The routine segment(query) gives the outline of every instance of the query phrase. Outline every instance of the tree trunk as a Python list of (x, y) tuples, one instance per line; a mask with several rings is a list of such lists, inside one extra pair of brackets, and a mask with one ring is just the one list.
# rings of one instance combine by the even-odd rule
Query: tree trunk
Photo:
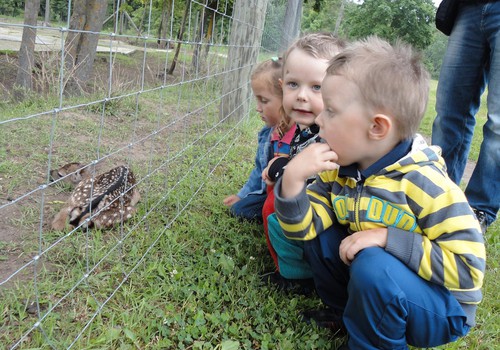
[(121, 35), (123, 34), (125, 23), (125, 19), (124, 10), (120, 10), (119, 13), (119, 25), (118, 34)]
[(167, 44), (167, 40), (166, 40), (168, 32), (168, 21), (170, 16), (171, 0), (163, 0), (161, 4), (161, 21), (158, 30), (158, 47), (161, 49), (169, 48)]
[(213, 38), (214, 29), (215, 23), (215, 18), (216, 14), (214, 11), (214, 13), (210, 15), (210, 18), (208, 23), (206, 37), (206, 41), (207, 45), (205, 46), (204, 55), (204, 61), (206, 62)]
[(186, 0), (186, 2), (185, 7), (186, 5), (185, 11), (180, 28), (179, 29), (178, 35), (177, 37), (178, 41), (175, 53), (170, 68), (168, 72), (169, 75), (173, 74), (173, 73), (175, 69), (179, 54), (180, 53), (181, 43), (183, 36), (188, 15), (189, 15), (190, 4), (191, 0)]
[[(218, 2), (219, 1), (212, 1), (205, 6), (207, 8), (203, 7), (202, 12), (199, 23), (199, 29), (195, 40), (197, 44), (196, 45), (193, 54), (193, 58), (192, 63), (195, 70), (199, 65), (201, 63), (206, 63), (212, 37), (213, 29)], [(202, 47), (204, 42), (205, 44), (205, 48), (203, 58), (202, 55)]]
[(66, 57), (65, 56), (67, 73), (70, 76), (64, 92), (72, 94), (82, 92), (84, 83), (87, 82), (92, 71), (100, 32), (102, 28), (106, 13), (107, 7), (107, 0), (81, 0), (73, 2), (73, 13), (70, 20), (70, 30), (66, 39), (65, 45)]
[(50, 22), (50, 0), (46, 0), (45, 3), (45, 9), (44, 26), (49, 26)]
[(16, 99), (20, 100), (24, 97), (24, 93), (32, 89), (32, 71), (34, 63), (34, 53), (36, 36), (37, 28), (36, 30), (38, 12), (40, 5), (40, 0), (26, 0), (25, 4), (24, 25), (21, 45), (19, 55), (19, 59), (18, 61), (19, 65), (16, 78), (16, 85), (18, 88), (15, 95)]
[(302, 0), (288, 0), (287, 2), (284, 20), (283, 29), (283, 33), (280, 50), (283, 52), (287, 49), (294, 40), (298, 37), (300, 28), (300, 22), (302, 15)]
[(345, 5), (345, 0), (341, 0), (341, 4), (336, 23), (334, 31), (334, 35), (338, 35), (339, 30), (343, 17)]
[(203, 7), (201, 13), (200, 15), (199, 13), (199, 26), (196, 35), (195, 40), (195, 44), (196, 42), (193, 52), (192, 61), (192, 65), (195, 70), (198, 69), (200, 53), (201, 51), (204, 34), (205, 28), (206, 11), (205, 7)]
[(232, 121), (241, 119), (248, 115), (251, 92), (250, 91), (249, 83), (252, 66), (256, 63), (261, 43), (268, 0), (235, 0), (233, 10), (233, 19), (231, 29), (227, 62), (224, 76), (222, 104), (220, 110), (220, 118), (227, 118)]

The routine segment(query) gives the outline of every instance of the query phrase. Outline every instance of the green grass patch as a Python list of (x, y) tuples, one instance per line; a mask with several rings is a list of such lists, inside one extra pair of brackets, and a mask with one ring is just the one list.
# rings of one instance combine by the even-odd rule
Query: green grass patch
[[(39, 237), (42, 250), (52, 247), (38, 263), (36, 281), (33, 274), (7, 288), (0, 288), (0, 344), (9, 347), (33, 327), (20, 348), (27, 349), (67, 348), (71, 343), (74, 349), (334, 349), (343, 342), (328, 331), (299, 322), (299, 311), (321, 305), (319, 298), (286, 295), (260, 283), (259, 275), (273, 268), (260, 225), (240, 221), (230, 216), (222, 201), (229, 194), (236, 193), (246, 180), (253, 166), (257, 132), (263, 123), (255, 116), (234, 130), (228, 125), (217, 126), (217, 106), (207, 103), (216, 98), (204, 91), (217, 91), (209, 80), (142, 94), (138, 111), (133, 96), (109, 104), (109, 113), (97, 106), (86, 106), (77, 113), (62, 113), (57, 121), (53, 136), (60, 153), (54, 155), (54, 161), (63, 161), (65, 157), (94, 156), (99, 136), (104, 140), (100, 146), (103, 154), (115, 151), (135, 138), (148, 135), (157, 130), (156, 138), (145, 140), (137, 152), (131, 151), (134, 169), (142, 180), (140, 186), (142, 197), (138, 215), (117, 230), (80, 230), (66, 237), (60, 232), (44, 231), (40, 237), (33, 235), (29, 246), (32, 251)], [(500, 291), (499, 257), (500, 226), (498, 222), (491, 226), (486, 237), (488, 258), (483, 301), (479, 307), (476, 326), (466, 338), (436, 349), (491, 349), (500, 342), (499, 302), (497, 296)], [(50, 135), (51, 121), (42, 119), (31, 124), (17, 123), (18, 129), (1, 127), (24, 142), (10, 136), (10, 145), (0, 150), (10, 160), (0, 163), (0, 177), (19, 175), (20, 181), (6, 189), (13, 193), (34, 179), (20, 160), (33, 156), (25, 152), (13, 158), (11, 150), (26, 152), (30, 147), (39, 150)], [(16, 224), (22, 227), (36, 227), (37, 212), (24, 209)], [(435, 84), (421, 133), (430, 135), (433, 116), (435, 90)], [(47, 159), (36, 155), (29, 163), (39, 170)], [(38, 297), (39, 311), (28, 308)], [(0, 244), (1, 251), (13, 249), (8, 243)], [(170, 126), (176, 115), (187, 115)], [(481, 139), (476, 135), (473, 141), (476, 148)], [(159, 100), (165, 105), (164, 110), (158, 111)], [(0, 262), (7, 256), (0, 252)]]

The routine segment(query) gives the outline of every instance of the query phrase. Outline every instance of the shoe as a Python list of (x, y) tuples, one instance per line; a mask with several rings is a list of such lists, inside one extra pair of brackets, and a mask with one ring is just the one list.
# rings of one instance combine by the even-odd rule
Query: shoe
[(265, 274), (261, 276), (261, 280), (263, 284), (272, 285), (276, 286), (278, 290), (290, 293), (308, 296), (315, 292), (314, 282), (312, 278), (306, 279), (288, 279), (282, 276), (278, 271), (274, 271)]
[(339, 336), (343, 336), (347, 334), (347, 332), (343, 320), (342, 316), (342, 312), (331, 308), (325, 308), (321, 309), (313, 309), (302, 312), (302, 321), (308, 324), (312, 324), (313, 322), (319, 327), (323, 328), (327, 328), (335, 332), (335, 334)]
[(485, 212), (478, 210), (473, 208), (473, 211), (476, 216), (476, 217), (479, 222), (483, 235), (485, 235), (487, 230), (488, 225), (487, 223), (486, 216)]

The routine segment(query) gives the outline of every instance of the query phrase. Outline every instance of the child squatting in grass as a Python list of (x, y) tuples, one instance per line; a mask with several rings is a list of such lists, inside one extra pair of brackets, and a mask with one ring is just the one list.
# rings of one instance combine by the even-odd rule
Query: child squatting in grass
[[(326, 320), (339, 331), (347, 330), (348, 342), (341, 349), (407, 349), (409, 345), (425, 348), (452, 342), (465, 335), (474, 324), (477, 306), (481, 299), (486, 257), (481, 228), (461, 189), (449, 179), (439, 148), (427, 145), (421, 136), (416, 133), (427, 105), (429, 78), (418, 55), (408, 46), (398, 43), (393, 46), (374, 36), (352, 44), (331, 61), (322, 84), (324, 108), (316, 119), (324, 143), (311, 144), (289, 162), (282, 177), (275, 186), (276, 213), (284, 233), (282, 240), (303, 242), (305, 257), (311, 268), (316, 289), (327, 309), (307, 311), (302, 315), (306, 318)], [(306, 187), (307, 178), (317, 173), (315, 182)]]

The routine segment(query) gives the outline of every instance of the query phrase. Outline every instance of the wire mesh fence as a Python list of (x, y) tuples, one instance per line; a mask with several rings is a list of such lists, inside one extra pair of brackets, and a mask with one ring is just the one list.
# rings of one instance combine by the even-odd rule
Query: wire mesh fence
[[(17, 306), (7, 305), (1, 325), (0, 343), (6, 348), (73, 348), (97, 317), (103, 317), (110, 300), (127, 285), (137, 269), (147, 264), (150, 252), (170, 231), (172, 225), (183, 212), (190, 210), (197, 197), (235, 143), (240, 142), (238, 129), (252, 113), (237, 106), (227, 114), (220, 114), (220, 106), (228, 91), (224, 91), (224, 79), (229, 74), (228, 55), (231, 49), (231, 31), (236, 20), (233, 1), (171, 1), (161, 16), (156, 13), (152, 1), (143, 2), (142, 15), (133, 18), (115, 2), (101, 32), (73, 30), (70, 24), (72, 4), (69, 0), (60, 25), (41, 23), (28, 28), (36, 30), (35, 53), (32, 68), (33, 90), (17, 103), (3, 102), (0, 120), (0, 290), (3, 299), (18, 300)], [(74, 189), (69, 181), (83, 172), (91, 180), (119, 165), (124, 165), (135, 174), (136, 183), (126, 183), (123, 192), (113, 200), (123, 213), (125, 194), (138, 189), (142, 197), (131, 220), (120, 220), (109, 230), (92, 229), (89, 224), (107, 208), (89, 205), (87, 218), (73, 226), (67, 225), (64, 230), (54, 230), (51, 223)], [(27, 26), (11, 18), (0, 18), (0, 71), (4, 101), (11, 99), (16, 89), (13, 84), (18, 66), (15, 53), (21, 46), (22, 32)], [(63, 62), (68, 59), (67, 38), (71, 34), (96, 34), (99, 38), (92, 72), (76, 93), (68, 94), (66, 88), (74, 73)], [(265, 25), (257, 28), (262, 43), (248, 42), (249, 47), (257, 45), (260, 59), (278, 54), (282, 33), (280, 26), (285, 11), (283, 1), (264, 1), (267, 15)], [(72, 162), (80, 163), (77, 167), (62, 173), (59, 167)], [(252, 67), (255, 62), (240, 61), (235, 67)], [(239, 104), (248, 104), (252, 97), (247, 92)], [(249, 88), (248, 79), (233, 89)], [(165, 29), (160, 36), (155, 32), (160, 25)], [(57, 330), (66, 327), (64, 336)], [(254, 28), (254, 23), (243, 24)]]

